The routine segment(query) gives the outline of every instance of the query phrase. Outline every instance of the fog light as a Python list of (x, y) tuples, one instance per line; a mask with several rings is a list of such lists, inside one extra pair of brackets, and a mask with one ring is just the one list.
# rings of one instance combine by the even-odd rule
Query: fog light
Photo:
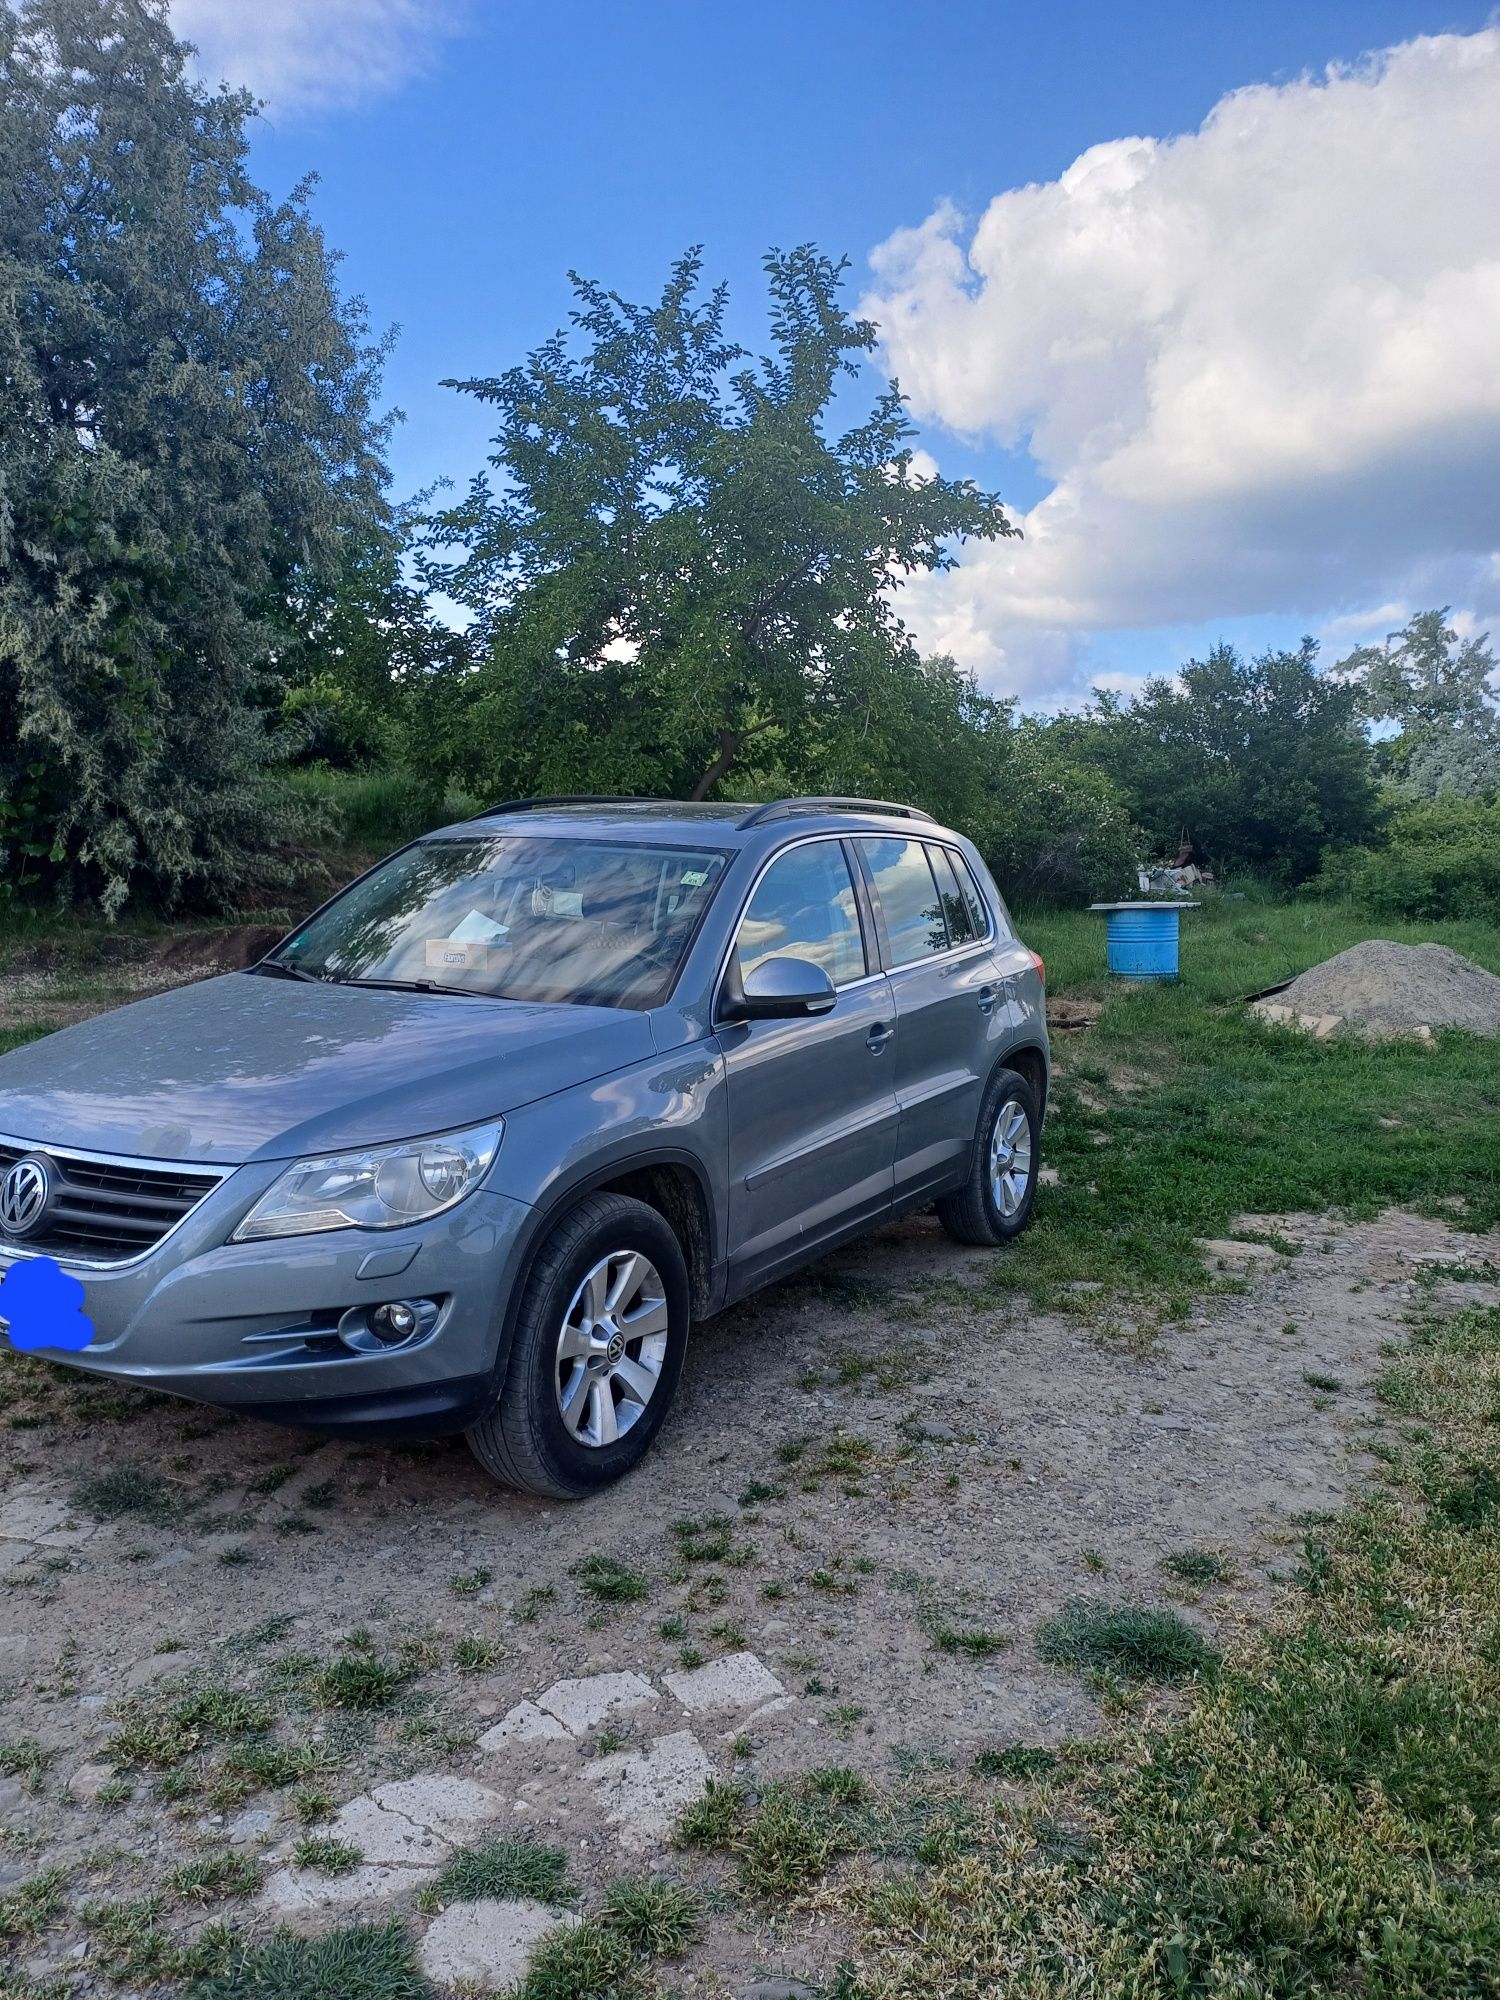
[(421, 1297), (413, 1300), (389, 1302), (373, 1307), (354, 1307), (345, 1312), (338, 1324), (337, 1335), (347, 1347), (359, 1352), (369, 1353), (396, 1349), (426, 1337), (434, 1329), (440, 1316), (442, 1302)]

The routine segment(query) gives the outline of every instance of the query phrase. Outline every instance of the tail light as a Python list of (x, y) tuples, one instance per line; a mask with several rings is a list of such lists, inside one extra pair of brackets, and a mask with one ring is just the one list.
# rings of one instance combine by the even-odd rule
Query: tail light
[(1028, 948), (1029, 954), (1040, 978), (1045, 986), (1046, 976), (1046, 970), (1043, 958), (1035, 951)]

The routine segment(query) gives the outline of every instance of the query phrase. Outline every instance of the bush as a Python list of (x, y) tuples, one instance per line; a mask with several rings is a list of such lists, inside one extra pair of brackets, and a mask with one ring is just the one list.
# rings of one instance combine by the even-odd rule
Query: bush
[(425, 779), (409, 772), (381, 770), (346, 772), (316, 767), (284, 773), (279, 782), (287, 797), (304, 806), (315, 806), (347, 846), (387, 852), (434, 828), (465, 819), (479, 809), (480, 802), (445, 787), (440, 779)]
[(1431, 801), (1395, 804), (1384, 846), (1352, 848), (1329, 858), (1310, 887), (1315, 894), (1347, 900), (1373, 915), (1418, 921), (1480, 918), (1500, 921), (1500, 799), (1478, 800), (1449, 793)]

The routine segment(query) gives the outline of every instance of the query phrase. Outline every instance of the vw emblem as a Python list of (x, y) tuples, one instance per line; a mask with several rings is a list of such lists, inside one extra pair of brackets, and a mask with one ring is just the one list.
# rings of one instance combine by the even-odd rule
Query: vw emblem
[(0, 1230), (13, 1237), (24, 1237), (40, 1225), (48, 1206), (52, 1187), (48, 1163), (38, 1158), (28, 1156), (15, 1163), (0, 1181)]
[(610, 1338), (606, 1352), (608, 1362), (613, 1365), (619, 1362), (624, 1355), (626, 1343), (623, 1334), (617, 1331)]

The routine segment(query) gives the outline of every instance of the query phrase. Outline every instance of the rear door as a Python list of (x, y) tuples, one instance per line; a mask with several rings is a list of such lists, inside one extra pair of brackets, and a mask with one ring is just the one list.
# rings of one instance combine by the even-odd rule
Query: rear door
[(854, 860), (838, 837), (819, 837), (785, 848), (767, 865), (749, 899), (733, 945), (742, 975), (773, 956), (806, 958), (826, 969), (838, 995), (832, 1012), (813, 1018), (726, 1023), (716, 1033), (726, 1066), (729, 1121), (730, 1286), (736, 1294), (884, 1214), (891, 1204), (896, 1133), (892, 999), (867, 928), (868, 912), (856, 889)]
[(1009, 1029), (1002, 978), (993, 955), (988, 926), (970, 904), (967, 879), (944, 844), (896, 836), (860, 836), (857, 845), (872, 893), (895, 1010), (895, 1088), (898, 1118), (893, 1200), (902, 1206), (954, 1184), (967, 1168), (984, 1086)]

